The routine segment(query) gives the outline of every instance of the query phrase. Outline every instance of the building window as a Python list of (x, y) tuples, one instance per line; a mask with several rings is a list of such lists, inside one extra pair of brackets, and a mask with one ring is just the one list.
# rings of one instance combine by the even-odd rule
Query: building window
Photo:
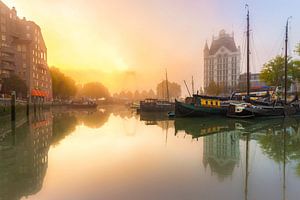
[(6, 26), (5, 25), (1, 25), (1, 32), (6, 32)]

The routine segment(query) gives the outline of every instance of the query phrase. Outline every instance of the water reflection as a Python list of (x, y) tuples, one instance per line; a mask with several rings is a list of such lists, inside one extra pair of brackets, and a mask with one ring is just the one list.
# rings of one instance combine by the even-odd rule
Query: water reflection
[[(30, 117), (29, 123), (26, 119), (19, 119), (12, 127), (10, 122), (1, 124), (0, 151), (0, 199), (16, 200), (24, 197), (30, 199), (98, 199), (99, 195), (105, 199), (169, 199), (217, 199), (230, 199), (234, 200), (247, 199), (297, 199), (300, 180), (300, 119), (294, 118), (285, 119), (253, 120), (241, 120), (218, 118), (188, 119), (175, 119), (169, 120), (165, 115), (149, 114), (138, 115), (130, 110), (122, 107), (106, 107), (98, 110), (55, 110), (41, 113)], [(73, 165), (72, 170), (65, 171), (69, 165)], [(57, 191), (61, 191), (61, 196), (54, 195)], [(62, 174), (67, 177), (61, 179), (57, 177)], [(266, 190), (274, 192), (267, 194)]]
[(16, 129), (16, 124), (13, 124), (11, 131), (7, 131), (5, 136), (0, 143), (0, 199), (4, 199), (11, 200), (20, 199), (21, 197), (31, 195), (37, 193), (42, 188), (44, 176), (45, 176), (48, 164), (48, 152), (50, 145), (50, 140), (52, 136), (52, 116), (50, 112), (39, 115), (31, 116), (29, 124), (26, 123)]
[(72, 113), (68, 112), (54, 112), (53, 115), (53, 131), (52, 144), (57, 144), (62, 140), (68, 135), (75, 131), (76, 127), (78, 123), (78, 119)]
[[(240, 168), (240, 164), (244, 165), (241, 169), (244, 176), (242, 185), (244, 185), (244, 199), (253, 199), (262, 194), (248, 193), (252, 189), (250, 184), (256, 181), (251, 178), (251, 175), (255, 173), (251, 167), (254, 165), (260, 166), (260, 163), (255, 163), (256, 146), (259, 145), (261, 152), (273, 161), (281, 166), (280, 178), (281, 182), (280, 189), (282, 196), (277, 199), (287, 199), (289, 195), (287, 195), (288, 185), (286, 184), (288, 181), (286, 175), (287, 167), (291, 168), (297, 176), (300, 176), (300, 118), (273, 119), (253, 120), (217, 119), (219, 118), (205, 118), (203, 119), (177, 119), (168, 122), (174, 122), (175, 130), (175, 136), (183, 132), (187, 135), (189, 135), (195, 140), (202, 138), (203, 152), (203, 166), (211, 172), (211, 176), (217, 175), (219, 182), (223, 182), (227, 177), (232, 177), (237, 169)], [(152, 124), (158, 124), (166, 120), (159, 117), (151, 119)], [(295, 194), (291, 194), (289, 199), (294, 199)], [(242, 140), (245, 145), (240, 145)], [(241, 156), (241, 151), (244, 152)], [(242, 162), (241, 157), (244, 158)]]
[(210, 135), (204, 138), (203, 147), (204, 151), (203, 152), (203, 163), (206, 169), (209, 166), (212, 173), (216, 173), (220, 181), (224, 180), (225, 178), (229, 176), (233, 173), (235, 166), (239, 164), (240, 155), (239, 144), (239, 133), (233, 131), (231, 132), (227, 132), (220, 134)]

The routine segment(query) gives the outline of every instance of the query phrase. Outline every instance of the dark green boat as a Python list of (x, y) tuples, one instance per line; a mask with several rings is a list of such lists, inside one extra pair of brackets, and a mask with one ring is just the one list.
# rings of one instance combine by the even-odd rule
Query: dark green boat
[(198, 95), (194, 95), (193, 97), (187, 98), (185, 102), (180, 102), (176, 100), (175, 105), (175, 116), (178, 117), (201, 117), (215, 115), (221, 116), (220, 115), (226, 116), (229, 104), (229, 98), (219, 97), (202, 96)]

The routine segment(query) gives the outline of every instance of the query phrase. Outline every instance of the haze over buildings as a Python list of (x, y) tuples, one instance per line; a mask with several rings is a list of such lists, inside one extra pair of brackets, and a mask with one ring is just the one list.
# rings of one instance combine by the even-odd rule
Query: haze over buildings
[[(234, 32), (236, 43), (241, 45), (241, 72), (245, 71), (244, 53), (245, 23), (245, 3), (249, 3), (251, 14), (252, 46), (251, 65), (252, 71), (257, 72), (267, 60), (282, 52), (282, 46), (285, 22), (288, 16), (293, 16), (291, 34), (290, 53), (292, 54), (295, 45), (300, 39), (296, 37), (300, 34), (300, 14), (298, 10), (299, 0), (284, 1), (260, 0), (231, 0), (227, 1), (221, 0), (164, 0), (127, 0), (121, 1), (113, 0), (8, 0), (2, 0), (11, 7), (15, 6), (21, 16), (25, 16), (41, 26), (48, 50), (48, 62), (50, 66), (54, 65), (69, 73), (81, 83), (89, 81), (101, 81), (113, 91), (118, 91), (124, 88), (137, 89), (146, 89), (155, 88), (156, 84), (164, 78), (164, 69), (168, 68), (169, 79), (182, 84), (184, 79), (190, 82), (192, 74), (195, 79), (196, 88), (204, 84), (203, 46), (206, 40), (210, 43), (212, 35), (217, 35), (220, 29), (225, 29), (228, 33)], [(137, 74), (129, 82), (128, 86), (124, 86), (127, 81), (121, 81), (128, 71)]]
[(219, 34), (216, 39), (214, 38), (209, 48), (207, 42), (206, 42), (204, 50), (204, 88), (208, 87), (210, 83), (214, 82), (218, 85), (222, 85), (225, 88), (233, 91), (237, 88), (240, 72), (240, 68), (241, 56), (240, 47), (237, 47), (234, 40), (234, 34), (231, 35), (226, 33), (225, 30), (221, 30)]
[(7, 7), (4, 3), (0, 1), (0, 24), (1, 22), (0, 31), (1, 38), (0, 45), (1, 43), (0, 52), (0, 87), (1, 89), (2, 80), (11, 76), (14, 74), (22, 79), (26, 83), (28, 90), (28, 96), (34, 97), (39, 96), (51, 101), (52, 97), (52, 79), (51, 79), (47, 63), (47, 50), (40, 27), (35, 22), (26, 20), (26, 18), (19, 18), (16, 9)]

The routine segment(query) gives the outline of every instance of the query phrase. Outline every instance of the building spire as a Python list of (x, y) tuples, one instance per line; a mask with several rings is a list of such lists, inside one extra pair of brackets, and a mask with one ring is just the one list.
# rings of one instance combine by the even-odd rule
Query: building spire
[(206, 41), (204, 50), (209, 50), (208, 44), (206, 39)]

